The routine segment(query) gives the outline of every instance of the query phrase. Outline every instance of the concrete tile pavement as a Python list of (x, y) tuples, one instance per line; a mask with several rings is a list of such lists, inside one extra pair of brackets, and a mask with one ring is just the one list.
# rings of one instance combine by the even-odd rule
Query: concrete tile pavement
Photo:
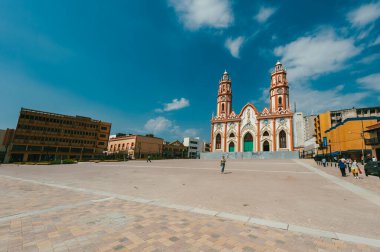
[[(221, 213), (210, 216), (208, 211), (200, 209), (193, 212), (167, 208), (145, 203), (128, 201), (111, 197), (99, 199), (96, 195), (89, 195), (74, 191), (63, 190), (66, 197), (48, 197), (43, 201), (51, 207), (38, 210), (24, 211), (24, 215), (20, 216), (15, 215), (12, 219), (0, 217), (0, 251), (158, 251), (181, 251), (185, 250), (194, 251), (318, 251), (323, 250), (330, 251), (339, 249), (341, 251), (349, 250), (376, 251), (376, 248), (323, 238), (256, 225), (243, 216), (227, 213)], [(9, 180), (2, 178), (1, 189), (12, 184), (13, 193), (20, 196), (22, 200), (26, 200), (23, 196), (23, 187), (28, 186), (35, 194), (50, 195), (55, 196), (57, 188), (26, 182)], [(20, 205), (11, 205), (16, 211)], [(67, 198), (74, 202), (68, 205)]]
[(25, 217), (9, 222), (1, 223), (0, 235), (2, 243), (0, 251), (14, 251), (18, 250), (31, 251), (324, 251), (376, 251), (376, 249), (358, 244), (353, 244), (332, 239), (319, 238), (302, 234), (263, 227), (217, 217), (213, 217), (145, 204), (114, 199), (108, 201), (96, 202), (90, 205), (84, 205), (71, 209), (64, 209), (43, 214)]
[[(362, 242), (366, 238), (339, 233), (332, 234), (325, 231), (311, 228), (263, 219), (237, 213), (211, 210), (206, 208), (175, 204), (169, 201), (149, 199), (96, 189), (80, 188), (77, 184), (63, 185), (50, 180), (43, 182), (32, 179), (17, 179), (0, 177), (0, 191), (8, 187), (9, 197), (2, 197), (2, 204), (15, 200), (15, 204), (10, 204), (8, 211), (19, 213), (11, 216), (5, 211), (0, 217), (0, 251), (34, 250), (47, 251), (151, 251), (159, 249), (166, 251), (176, 251), (185, 249), (192, 251), (208, 250), (247, 251), (332, 251), (336, 250), (343, 251), (376, 251), (376, 248), (337, 240), (334, 238)], [(373, 240), (364, 241), (371, 245)], [(118, 237), (120, 233), (126, 234), (122, 237)]]

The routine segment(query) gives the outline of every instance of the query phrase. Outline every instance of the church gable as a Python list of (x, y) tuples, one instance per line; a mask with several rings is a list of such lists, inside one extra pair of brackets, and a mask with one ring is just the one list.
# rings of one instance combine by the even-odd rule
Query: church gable
[(261, 113), (260, 115), (262, 116), (266, 116), (270, 114), (269, 110), (267, 110), (269, 109), (265, 107)]

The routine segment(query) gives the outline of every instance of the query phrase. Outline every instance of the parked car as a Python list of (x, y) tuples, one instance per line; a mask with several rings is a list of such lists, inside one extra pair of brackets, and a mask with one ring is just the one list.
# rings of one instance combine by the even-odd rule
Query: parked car
[(371, 161), (364, 165), (364, 167), (365, 175), (368, 176), (368, 175), (377, 176), (380, 178), (380, 162), (378, 161)]

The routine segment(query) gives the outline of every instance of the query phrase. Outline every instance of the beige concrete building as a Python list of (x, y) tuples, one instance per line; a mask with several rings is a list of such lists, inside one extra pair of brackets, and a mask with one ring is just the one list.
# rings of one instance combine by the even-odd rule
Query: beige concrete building
[(164, 143), (163, 139), (155, 137), (152, 135), (148, 135), (144, 136), (140, 135), (124, 135), (126, 136), (121, 136), (110, 138), (108, 145), (107, 154), (109, 155), (120, 154), (127, 155), (130, 159), (146, 158), (149, 154), (153, 157), (161, 157), (163, 150), (163, 143)]
[(87, 160), (97, 158), (102, 156), (107, 147), (111, 127), (111, 123), (95, 120), (88, 117), (78, 116), (72, 116), (21, 108), (17, 126), (7, 154), (6, 161), (17, 162), (34, 161), (32, 162), (69, 159), (82, 160)]

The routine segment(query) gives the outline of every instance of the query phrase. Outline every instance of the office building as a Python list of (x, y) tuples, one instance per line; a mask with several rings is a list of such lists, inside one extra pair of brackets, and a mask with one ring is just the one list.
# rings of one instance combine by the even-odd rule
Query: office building
[(107, 147), (111, 127), (111, 123), (95, 120), (88, 117), (78, 116), (71, 116), (22, 108), (19, 117), (16, 129), (7, 156), (11, 162), (22, 162), (31, 161), (35, 162), (42, 161), (62, 160), (66, 159), (85, 160), (93, 159), (102, 156)]

